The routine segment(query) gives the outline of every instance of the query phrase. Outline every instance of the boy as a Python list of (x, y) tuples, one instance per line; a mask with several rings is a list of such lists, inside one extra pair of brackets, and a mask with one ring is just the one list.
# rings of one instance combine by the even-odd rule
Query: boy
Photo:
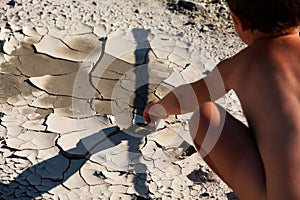
[[(206, 77), (193, 83), (184, 85), (177, 88), (160, 100), (154, 100), (147, 105), (144, 112), (145, 121), (151, 125), (156, 121), (166, 118), (170, 115), (195, 112), (190, 121), (190, 131), (198, 150), (205, 153), (204, 159), (213, 170), (231, 187), (240, 199), (257, 200), (261, 199), (280, 200), (300, 200), (300, 39), (299, 35), (300, 19), (300, 0), (227, 0), (232, 16), (237, 34), (248, 46), (236, 55), (219, 63), (215, 69)], [(235, 91), (241, 102), (244, 113), (250, 126), (246, 126), (217, 105), (212, 102), (232, 89)], [(210, 148), (205, 142), (207, 136), (212, 137), (217, 136), (215, 144)], [(196, 98), (190, 98), (194, 92)], [(217, 135), (220, 129), (221, 134)]]

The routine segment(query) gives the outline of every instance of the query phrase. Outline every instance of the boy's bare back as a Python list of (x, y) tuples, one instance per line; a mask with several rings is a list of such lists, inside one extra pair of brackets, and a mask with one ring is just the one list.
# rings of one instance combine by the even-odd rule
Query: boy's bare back
[(273, 191), (271, 196), (267, 199), (299, 199), (300, 195), (300, 86), (300, 36), (294, 35), (283, 36), (269, 39), (263, 39), (256, 41), (247, 48), (235, 56), (220, 64), (220, 68), (232, 71), (232, 73), (222, 72), (230, 75), (224, 78), (226, 87), (234, 90), (240, 99), (244, 113), (248, 121), (249, 127), (255, 137), (264, 168), (268, 191)]
[(245, 114), (249, 124), (253, 131), (259, 133), (257, 136), (265, 136), (267, 137), (274, 136), (276, 132), (295, 132), (300, 135), (300, 55), (300, 36), (291, 35), (268, 39), (268, 38), (256, 41), (238, 54), (222, 63), (219, 64), (219, 68), (225, 68), (219, 71), (229, 70), (222, 73), (230, 75), (227, 77), (223, 77), (227, 89), (233, 89), (237, 94), (240, 99)]
[[(160, 100), (154, 100), (147, 105), (144, 112), (145, 121), (153, 125), (153, 119), (157, 120), (165, 118), (173, 114), (194, 113), (189, 123), (190, 131), (197, 149), (204, 155), (204, 159), (208, 164), (234, 191), (242, 199), (256, 200), (261, 199), (280, 200), (284, 199), (295, 200), (300, 200), (300, 64), (300, 39), (299, 35), (300, 25), (300, 0), (292, 0), (288, 1), (280, 0), (265, 1), (257, 0), (248, 1), (232, 0), (227, 0), (233, 19), (236, 31), (242, 41), (249, 46), (229, 59), (223, 61), (205, 78), (189, 84), (179, 86)], [(249, 126), (246, 126), (223, 109), (213, 102), (231, 89), (235, 91), (239, 98)]]

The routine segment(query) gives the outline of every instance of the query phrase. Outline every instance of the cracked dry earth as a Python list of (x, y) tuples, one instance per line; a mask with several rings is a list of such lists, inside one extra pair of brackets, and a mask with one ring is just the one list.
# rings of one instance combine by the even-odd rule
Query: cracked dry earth
[[(35, 18), (35, 13), (28, 17), (23, 17), (24, 12), (34, 8), (34, 1), (21, 1), (11, 6), (11, 0), (9, 5), (3, 3), (2, 14), (3, 23), (0, 30), (0, 107), (1, 111), (0, 142), (0, 199), (183, 199), (235, 199), (234, 194), (220, 179), (216, 177), (194, 150), (188, 129), (188, 120), (191, 115), (175, 116), (159, 123), (155, 128), (145, 126), (142, 117), (143, 108), (149, 100), (162, 97), (176, 86), (193, 81), (206, 75), (211, 68), (210, 61), (199, 59), (187, 42), (180, 41), (170, 33), (153, 28), (140, 26), (123, 28), (116, 28), (102, 20), (94, 22), (82, 19), (70, 22), (62, 28), (63, 22), (68, 16), (68, 9), (64, 10), (54, 1), (43, 1), (49, 8), (61, 8), (63, 14), (48, 11), (46, 23), (51, 23), (51, 16), (56, 15), (55, 24), (43, 24)], [(229, 105), (237, 117), (243, 118), (235, 94), (230, 93), (227, 97), (220, 99), (219, 103), (228, 109)], [(93, 10), (90, 6), (109, 5), (99, 1), (91, 3), (87, 6), (79, 1), (66, 2), (69, 9), (84, 8), (83, 13)], [(33, 22), (27, 24), (28, 18)], [(74, 6), (75, 2), (81, 6)], [(170, 15), (168, 10), (165, 15)], [(41, 14), (40, 18), (46, 17)]]

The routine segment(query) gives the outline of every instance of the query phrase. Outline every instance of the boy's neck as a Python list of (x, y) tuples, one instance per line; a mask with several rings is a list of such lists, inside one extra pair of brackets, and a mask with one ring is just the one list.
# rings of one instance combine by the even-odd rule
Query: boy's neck
[(300, 27), (296, 27), (298, 28), (293, 28), (289, 30), (282, 34), (271, 34), (262, 32), (257, 30), (251, 31), (249, 38), (249, 45), (258, 40), (267, 39), (272, 39), (284, 37), (288, 37), (292, 36), (293, 37), (298, 37), (299, 39), (299, 33)]

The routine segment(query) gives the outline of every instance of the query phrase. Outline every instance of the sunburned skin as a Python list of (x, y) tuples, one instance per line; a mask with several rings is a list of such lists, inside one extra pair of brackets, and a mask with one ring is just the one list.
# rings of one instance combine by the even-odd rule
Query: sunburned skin
[[(235, 28), (239, 36), (248, 46), (236, 55), (218, 64), (208, 77), (187, 85), (180, 86), (160, 100), (153, 101), (145, 108), (144, 115), (146, 122), (153, 124), (149, 116), (156, 116), (157, 120), (165, 118), (169, 115), (190, 112), (195, 112), (190, 121), (190, 132), (199, 151), (203, 149), (203, 141), (209, 129), (216, 130), (221, 127), (222, 131), (218, 141), (211, 150), (207, 150), (204, 159), (213, 170), (231, 187), (240, 199), (257, 200), (261, 199), (280, 200), (284, 199), (295, 200), (300, 200), (300, 46), (299, 27), (292, 28), (283, 35), (278, 35), (267, 34), (243, 28), (243, 22), (233, 14)], [(233, 117), (218, 105), (214, 104), (206, 85), (207, 79), (212, 79), (220, 73), (225, 87), (224, 93), (220, 92), (218, 97), (222, 96), (232, 88), (238, 96), (249, 125), (248, 127)], [(187, 92), (191, 85), (197, 95), (197, 104), (193, 104), (189, 98)], [(214, 86), (216, 91), (222, 91), (218, 86)]]

